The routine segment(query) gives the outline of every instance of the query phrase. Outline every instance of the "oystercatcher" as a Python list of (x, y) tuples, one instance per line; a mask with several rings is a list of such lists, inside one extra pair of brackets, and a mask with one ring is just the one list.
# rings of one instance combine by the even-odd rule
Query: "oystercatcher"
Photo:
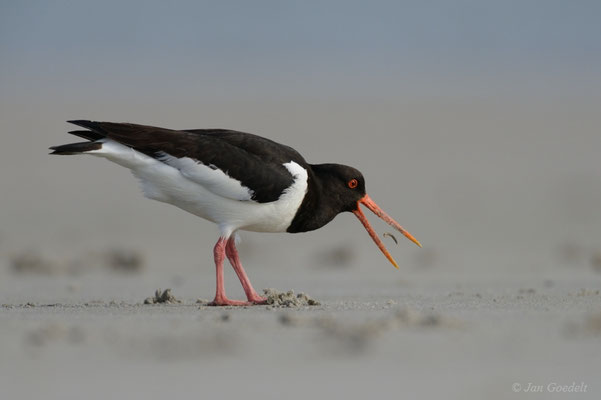
[[(389, 216), (366, 194), (364, 177), (357, 169), (337, 164), (309, 164), (295, 149), (253, 134), (223, 129), (204, 129), (174, 130), (134, 124), (76, 120), (68, 122), (87, 129), (68, 132), (88, 141), (51, 147), (52, 154), (62, 155), (87, 154), (102, 157), (130, 169), (139, 180), (144, 194), (148, 198), (171, 204), (217, 224), (221, 234), (214, 248), (217, 282), (213, 305), (247, 305), (264, 303), (266, 299), (255, 291), (241, 264), (235, 243), (237, 230), (296, 233), (314, 230), (328, 224), (338, 213), (351, 212), (357, 216), (375, 243), (393, 265), (398, 266), (360, 209), (362, 204), (421, 248), (420, 243)], [(223, 263), (227, 256), (244, 289), (248, 302), (231, 300), (226, 297), (224, 286)]]

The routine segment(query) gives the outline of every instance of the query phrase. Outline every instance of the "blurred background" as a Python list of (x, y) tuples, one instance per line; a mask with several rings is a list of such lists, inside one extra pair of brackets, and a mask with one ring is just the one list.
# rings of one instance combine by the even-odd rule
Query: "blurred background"
[[(406, 241), (388, 245), (406, 273), (499, 275), (549, 270), (559, 254), (570, 257), (600, 246), (601, 226), (601, 113), (601, 3), (594, 1), (423, 2), (419, 1), (229, 2), (164, 1), (1, 1), (0, 6), (0, 124), (4, 149), (0, 162), (0, 247), (6, 269), (13, 254), (36, 249), (57, 258), (114, 245), (141, 250), (152, 268), (186, 274), (189, 270), (213, 272), (210, 252), (217, 232), (214, 226), (173, 207), (143, 199), (135, 179), (126, 171), (103, 160), (80, 157), (47, 157), (47, 147), (72, 141), (68, 119), (90, 119), (141, 123), (173, 128), (223, 127), (256, 133), (295, 147), (310, 162), (338, 162), (355, 166), (365, 174), (370, 195), (425, 245), (423, 252)], [(353, 216), (343, 214), (321, 231), (293, 236), (242, 233), (249, 270), (270, 269), (273, 273), (305, 275), (334, 248), (349, 267), (388, 279), (394, 273)], [(252, 259), (252, 248), (260, 249), (260, 258)]]
[[(541, 385), (553, 378), (584, 380), (592, 386), (599, 369), (596, 343), (562, 337), (569, 314), (598, 309), (601, 268), (601, 2), (597, 1), (192, 1), (0, 1), (0, 304), (7, 304), (0, 330), (5, 376), (13, 389), (29, 387), (37, 396), (95, 387), (97, 397), (117, 380), (133, 394), (146, 387), (147, 396), (162, 397), (212, 383), (213, 392), (243, 390), (245, 385), (222, 385), (205, 371), (220, 371), (258, 389), (266, 375), (305, 391), (318, 386), (306, 385), (308, 373), (326, 388), (333, 398), (341, 387), (365, 397), (395, 388), (436, 391), (437, 397), (478, 398), (505, 398), (513, 383), (539, 376)], [(99, 158), (47, 156), (49, 146), (72, 142), (70, 118), (130, 122), (180, 129), (219, 127), (255, 133), (296, 148), (310, 163), (339, 162), (362, 170), (370, 196), (424, 244), (423, 250), (400, 237), (398, 247), (388, 237), (383, 239), (402, 268), (394, 271), (352, 214), (341, 215), (323, 229), (304, 235), (241, 233), (240, 254), (255, 288), (305, 291), (328, 305), (316, 317), (329, 313), (362, 323), (377, 311), (406, 304), (419, 311), (437, 309), (444, 314), (434, 331), (392, 330), (360, 358), (345, 348), (343, 357), (330, 351), (356, 339), (344, 329), (328, 331), (324, 346), (308, 328), (285, 331), (264, 307), (221, 316), (219, 310), (180, 306), (170, 309), (133, 307), (159, 287), (168, 288), (188, 305), (214, 294), (213, 246), (219, 233), (214, 225), (168, 205), (144, 199), (130, 171)], [(226, 269), (227, 294), (239, 299), (244, 294), (232, 270)], [(175, 366), (185, 385), (162, 386), (166, 366)], [(446, 314), (469, 322), (463, 331), (445, 326)], [(391, 230), (373, 215), (367, 215), (380, 235)], [(599, 316), (587, 320), (598, 338)], [(27, 303), (63, 307), (28, 309)], [(220, 327), (232, 315), (234, 329)], [(108, 370), (113, 380), (99, 380)], [(155, 357), (167, 363), (154, 365)]]

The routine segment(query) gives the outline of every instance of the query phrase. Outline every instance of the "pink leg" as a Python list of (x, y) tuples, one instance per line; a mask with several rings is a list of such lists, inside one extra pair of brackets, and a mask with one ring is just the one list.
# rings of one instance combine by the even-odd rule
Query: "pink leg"
[(227, 242), (226, 238), (220, 237), (214, 248), (214, 257), (216, 268), (216, 292), (214, 300), (209, 305), (222, 306), (230, 305), (234, 306), (247, 305), (252, 304), (241, 301), (231, 300), (226, 297), (224, 283), (224, 279), (223, 264), (225, 257)]
[(264, 304), (267, 299), (259, 295), (252, 286), (250, 281), (242, 266), (237, 250), (235, 246), (235, 241), (234, 237), (230, 237), (227, 243), (225, 250), (226, 254), (238, 277), (240, 281), (249, 302), (256, 304)]

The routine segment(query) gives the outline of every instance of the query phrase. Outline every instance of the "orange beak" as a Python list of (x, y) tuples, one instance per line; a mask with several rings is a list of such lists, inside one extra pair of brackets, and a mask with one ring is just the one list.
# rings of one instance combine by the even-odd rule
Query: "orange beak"
[(422, 246), (418, 240), (416, 239), (398, 223), (384, 212), (367, 194), (357, 202), (357, 209), (353, 211), (353, 212), (361, 222), (375, 243), (391, 263), (398, 269), (398, 265), (388, 251), (379, 237), (369, 223), (363, 212), (361, 210), (359, 205), (362, 204), (383, 220), (401, 233), (421, 248)]

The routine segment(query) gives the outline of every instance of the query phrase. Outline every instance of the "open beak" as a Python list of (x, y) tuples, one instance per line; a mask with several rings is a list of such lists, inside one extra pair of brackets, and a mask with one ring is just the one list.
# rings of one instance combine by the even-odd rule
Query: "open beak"
[(375, 243), (391, 263), (398, 269), (398, 265), (390, 254), (377, 234), (371, 226), (361, 209), (359, 205), (362, 204), (383, 220), (405, 236), (410, 240), (420, 247), (422, 247), (419, 241), (416, 239), (398, 223), (384, 212), (367, 194), (357, 202), (357, 209), (353, 211), (353, 212), (361, 222)]

